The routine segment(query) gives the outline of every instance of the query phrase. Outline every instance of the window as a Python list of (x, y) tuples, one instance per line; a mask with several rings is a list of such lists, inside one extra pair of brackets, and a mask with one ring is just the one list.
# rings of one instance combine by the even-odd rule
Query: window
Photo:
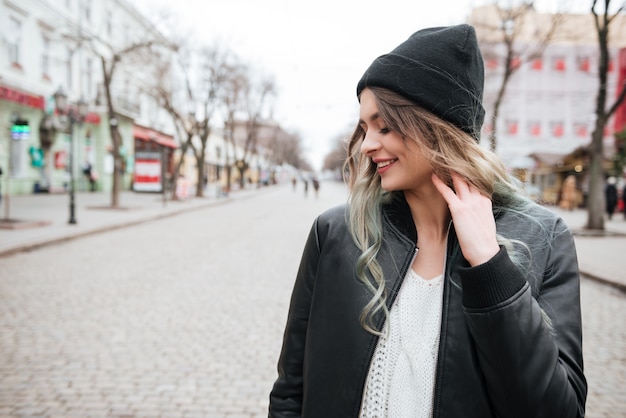
[(563, 72), (566, 70), (566, 64), (565, 57), (561, 56), (554, 56), (552, 59), (552, 68), (554, 71)]
[(20, 62), (20, 54), (21, 34), (22, 22), (16, 18), (12, 17), (11, 16), (9, 24), (9, 29), (7, 33), (7, 41), (9, 61), (14, 67), (21, 67)]
[(517, 135), (518, 129), (518, 124), (517, 120), (508, 120), (505, 122), (506, 126), (506, 131), (508, 135), (513, 135), (511, 136)]
[(577, 137), (587, 137), (588, 135), (588, 129), (586, 124), (584, 123), (575, 123), (574, 126), (575, 133)]
[(556, 122), (551, 122), (551, 131), (553, 136), (556, 137), (562, 137), (564, 133), (564, 129), (563, 122), (559, 121), (554, 121)]
[(123, 35), (123, 39), (125, 43), (129, 44), (132, 42), (130, 30), (130, 26), (127, 24), (126, 23), (123, 27), (122, 31)]
[(89, 98), (93, 97), (93, 61), (90, 57), (86, 60), (85, 71), (86, 89), (86, 93)]
[(106, 14), (106, 23), (105, 21), (106, 28), (106, 32), (108, 36), (112, 35), (112, 11), (108, 11)]
[(590, 69), (590, 61), (589, 57), (585, 56), (578, 56), (576, 59), (577, 63), (577, 67), (578, 71), (588, 73)]
[(89, 22), (91, 18), (91, 8), (92, 10), (91, 0), (83, 0), (79, 3), (82, 7), (82, 12), (81, 10), (82, 16), (88, 22)]
[(50, 40), (45, 34), (42, 38), (42, 44), (41, 67), (41, 72), (42, 78), (47, 79), (45, 80), (50, 80)]
[(530, 121), (528, 125), (530, 135), (534, 137), (537, 137), (541, 135), (541, 123), (542, 122), (534, 120), (536, 121)]
[(68, 48), (67, 50), (66, 67), (66, 78), (67, 90), (71, 90), (73, 85), (72, 64), (72, 60), (73, 52), (72, 50)]
[(532, 60), (531, 65), (532, 70), (539, 71), (541, 71), (543, 67), (543, 62), (542, 58), (536, 58)]
[(519, 68), (521, 64), (521, 60), (519, 56), (513, 56), (510, 63), (510, 69), (514, 70)]

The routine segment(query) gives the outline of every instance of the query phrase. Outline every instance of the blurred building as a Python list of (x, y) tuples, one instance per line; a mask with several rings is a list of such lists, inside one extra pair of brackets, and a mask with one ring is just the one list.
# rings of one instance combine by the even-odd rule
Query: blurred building
[[(3, 0), (0, 4), (0, 165), (3, 169), (2, 190), (14, 194), (42, 191), (57, 192), (67, 189), (70, 168), (75, 175), (77, 190), (86, 190), (88, 186), (81, 169), (88, 161), (98, 177), (97, 184), (98, 190), (110, 190), (113, 170), (112, 146), (109, 128), (111, 122), (118, 125), (122, 139), (120, 150), (123, 160), (121, 169), (124, 188), (131, 188), (135, 167), (135, 149), (149, 157), (157, 154), (163, 163), (158, 170), (161, 174), (170, 166), (168, 162), (177, 146), (171, 121), (146, 91), (146, 86), (154, 82), (155, 75), (146, 70), (146, 58), (136, 53), (131, 60), (126, 48), (148, 42), (161, 43), (165, 40), (152, 24), (126, 0)], [(74, 111), (79, 100), (87, 101), (89, 112), (82, 123), (75, 124), (71, 141), (66, 127), (55, 108), (54, 95), (60, 89), (65, 92)], [(115, 60), (116, 66), (110, 90), (115, 113), (110, 120), (106, 97), (103, 62), (109, 67)], [(73, 156), (73, 167), (69, 167), (69, 154)]]
[[(592, 13), (559, 15), (540, 13), (531, 7), (513, 21), (505, 21), (494, 5), (474, 8), (468, 21), (476, 28), (485, 63), (485, 87), (484, 102), (487, 113), (481, 143), (488, 147), (488, 137), (493, 128), (492, 119), (494, 104), (502, 82), (504, 57), (508, 49), (501, 39), (503, 30), (514, 31), (512, 66), (517, 66), (507, 85), (496, 122), (497, 151), (509, 168), (519, 174), (523, 181), (534, 184), (541, 189), (545, 201), (555, 204), (563, 180), (572, 173), (576, 176), (580, 193), (584, 195), (587, 179), (584, 147), (590, 143), (595, 121), (595, 109), (599, 82), (598, 73), (599, 47), (594, 19)], [(607, 89), (607, 107), (614, 103), (626, 71), (626, 60), (623, 55), (623, 48), (626, 44), (626, 17), (618, 15), (611, 24), (609, 45), (610, 55)], [(626, 106), (622, 105), (609, 122), (604, 133), (604, 150), (608, 161), (615, 150), (615, 133), (623, 130)], [(540, 39), (558, 18), (556, 29), (546, 44)]]

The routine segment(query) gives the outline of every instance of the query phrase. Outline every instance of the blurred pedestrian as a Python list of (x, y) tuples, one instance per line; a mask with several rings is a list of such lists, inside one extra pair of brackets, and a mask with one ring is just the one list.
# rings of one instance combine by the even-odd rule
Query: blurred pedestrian
[(618, 202), (618, 197), (615, 177), (610, 176), (607, 180), (607, 183), (605, 187), (605, 197), (606, 211), (609, 221), (612, 217)]
[(320, 183), (318, 179), (315, 176), (312, 180), (313, 190), (314, 188), (315, 197), (317, 198), (319, 194)]
[(497, 156), (478, 144), (484, 113), (482, 103), (484, 68), (474, 29), (468, 25), (422, 29), (388, 54), (375, 59), (356, 86), (361, 115), (348, 144), (349, 204), (326, 211), (315, 220), (305, 247), (293, 290), (278, 367), (278, 376), (270, 395), (269, 416), (350, 417), (583, 417), (587, 388), (583, 368), (578, 269), (573, 237), (563, 220), (549, 210), (526, 198)]
[(93, 192), (95, 191), (96, 181), (96, 176), (91, 163), (87, 160), (84, 164), (83, 167), (83, 173), (87, 179), (89, 183), (90, 187), (90, 191)]
[(304, 188), (304, 195), (306, 198), (308, 194), (309, 182), (307, 178), (303, 178)]
[(568, 175), (563, 183), (561, 191), (561, 198), (558, 206), (562, 209), (572, 211), (577, 207), (578, 203), (578, 193), (576, 185), (576, 179), (574, 175)]
[[(626, 221), (626, 181), (622, 189), (622, 196), (621, 196), (623, 204), (624, 218)], [(1, 175), (1, 171), (0, 173)]]
[(295, 176), (293, 176), (292, 179), (292, 190), (294, 191), (296, 190), (297, 180)]

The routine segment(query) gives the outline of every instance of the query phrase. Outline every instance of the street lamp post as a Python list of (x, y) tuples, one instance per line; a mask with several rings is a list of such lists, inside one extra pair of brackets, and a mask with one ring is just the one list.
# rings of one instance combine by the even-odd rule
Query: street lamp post
[(80, 125), (84, 122), (88, 109), (88, 103), (81, 97), (75, 106), (68, 105), (67, 94), (60, 88), (54, 93), (55, 106), (58, 112), (65, 120), (63, 121), (67, 126), (70, 141), (69, 160), (68, 164), (70, 177), (69, 192), (69, 224), (76, 224), (75, 209), (74, 155), (74, 143), (73, 139), (74, 129), (74, 125), (78, 123)]

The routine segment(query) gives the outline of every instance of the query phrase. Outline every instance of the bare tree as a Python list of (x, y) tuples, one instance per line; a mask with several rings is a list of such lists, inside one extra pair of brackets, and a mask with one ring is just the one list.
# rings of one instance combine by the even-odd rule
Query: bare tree
[(114, 88), (116, 76), (125, 63), (144, 64), (134, 68), (142, 68), (149, 62), (151, 54), (145, 52), (161, 48), (170, 48), (171, 44), (155, 30), (149, 27), (141, 28), (122, 43), (118, 43), (84, 30), (79, 25), (78, 29), (71, 26), (63, 36), (69, 39), (74, 39), (79, 48), (87, 48), (100, 60), (103, 80), (101, 85), (105, 100), (106, 110), (112, 147), (113, 165), (111, 200), (111, 207), (115, 208), (119, 207), (119, 198), (121, 187), (121, 175), (123, 168), (123, 161), (121, 151), (122, 140), (119, 130), (119, 123), (121, 115), (118, 109), (119, 103), (124, 99), (115, 94)]
[(196, 191), (196, 197), (203, 197), (204, 179), (206, 175), (204, 163), (208, 139), (212, 131), (213, 117), (216, 111), (222, 104), (223, 90), (229, 87), (228, 82), (232, 66), (231, 54), (227, 51), (221, 49), (217, 46), (202, 48), (198, 54), (202, 61), (199, 66), (196, 88), (188, 90), (190, 100), (195, 109), (191, 114), (194, 121), (194, 130), (199, 140), (198, 146), (190, 144), (196, 160), (198, 181)]
[(558, 13), (552, 15), (548, 24), (535, 21), (534, 1), (526, 0), (514, 2), (508, 1), (503, 5), (499, 2), (495, 2), (492, 6), (495, 11), (496, 18), (494, 20), (492, 14), (487, 14), (488, 19), (484, 21), (476, 17), (472, 23), (477, 29), (481, 49), (487, 61), (496, 60), (502, 69), (502, 77), (493, 103), (490, 122), (489, 144), (491, 152), (497, 150), (497, 123), (501, 106), (505, 97), (507, 87), (511, 78), (525, 62), (531, 61), (542, 56), (544, 51), (553, 38), (562, 20), (562, 14)]
[[(154, 30), (150, 28), (142, 28), (141, 34), (121, 44), (105, 39), (90, 31), (84, 29), (81, 25), (75, 26), (69, 25), (61, 35), (67, 41), (72, 41), (77, 45), (71, 54), (84, 48), (90, 50), (92, 54), (100, 60), (102, 72), (102, 87), (105, 100), (106, 110), (112, 147), (113, 163), (113, 183), (111, 191), (111, 207), (119, 207), (119, 197), (121, 186), (121, 175), (123, 164), (121, 151), (122, 140), (119, 129), (120, 114), (117, 109), (117, 104), (122, 98), (116, 97), (112, 90), (116, 74), (126, 61), (131, 62), (139, 57), (141, 52), (160, 46), (168, 47), (169, 43)], [(150, 63), (142, 62), (143, 67)]]
[(348, 138), (349, 134), (337, 137), (334, 142), (334, 146), (329, 153), (325, 156), (323, 168), (325, 170), (336, 171), (334, 172), (341, 173), (345, 162), (348, 156), (348, 144), (346, 138)]
[(119, 129), (119, 115), (116, 109), (115, 103), (116, 101), (112, 93), (112, 85), (118, 64), (128, 55), (135, 53), (141, 49), (150, 48), (155, 44), (155, 40), (146, 40), (133, 43), (120, 49), (115, 49), (113, 46), (106, 44), (111, 53), (100, 53), (99, 56), (101, 62), (103, 77), (103, 86), (106, 99), (107, 112), (112, 146), (112, 152), (114, 164), (112, 182), (111, 207), (115, 208), (119, 206), (119, 198), (121, 187), (121, 176), (123, 168), (122, 154), (120, 153), (122, 141)]
[(310, 167), (310, 166), (303, 157), (304, 151), (301, 137), (297, 134), (291, 133), (284, 130), (277, 123), (272, 134), (267, 140), (265, 146), (272, 152), (267, 155), (272, 164), (279, 165), (288, 164), (299, 169), (303, 169), (303, 166)]
[(270, 97), (275, 93), (275, 89), (274, 82), (267, 78), (256, 83), (249, 77), (244, 79), (242, 99), (245, 111), (245, 119), (242, 125), (243, 129), (243, 140), (240, 145), (242, 154), (236, 161), (235, 165), (239, 172), (239, 179), (240, 187), (244, 188), (245, 180), (244, 174), (248, 168), (249, 164), (248, 160), (250, 156), (255, 150), (259, 136), (259, 128), (264, 118), (264, 114), (268, 109)]
[(593, 15), (598, 36), (599, 52), (598, 74), (599, 80), (598, 93), (596, 99), (595, 123), (590, 146), (589, 190), (587, 210), (588, 214), (586, 228), (597, 230), (604, 230), (604, 208), (605, 204), (603, 166), (603, 144), (604, 130), (610, 118), (624, 100), (626, 93), (626, 85), (618, 86), (619, 92), (615, 101), (608, 109), (606, 105), (607, 97), (607, 82), (610, 57), (609, 48), (609, 29), (614, 18), (624, 10), (624, 3), (620, 5), (614, 13), (610, 13), (611, 0), (604, 0), (604, 9), (600, 13), (596, 10), (597, 0), (593, 0), (591, 10)]
[(227, 87), (222, 92), (223, 96), (222, 99), (224, 115), (224, 139), (226, 144), (225, 155), (226, 184), (225, 186), (226, 192), (230, 191), (232, 178), (232, 163), (236, 158), (235, 149), (236, 151), (235, 134), (237, 119), (237, 114), (242, 107), (244, 86), (248, 83), (247, 78), (247, 68), (241, 65), (236, 65), (231, 68), (230, 74), (226, 81)]
[[(180, 139), (180, 157), (177, 161), (167, 185), (171, 187), (171, 200), (179, 200), (178, 191), (176, 185), (186, 153), (191, 145), (196, 130), (195, 116), (190, 115), (188, 100), (191, 94), (191, 88), (189, 78), (189, 51), (181, 42), (173, 61), (168, 56), (160, 55), (155, 55), (152, 82), (145, 86), (145, 92), (153, 97), (157, 102), (172, 118), (177, 135)], [(175, 76), (180, 73), (180, 77)]]
[[(197, 172), (196, 197), (204, 196), (205, 160), (208, 141), (214, 127), (214, 120), (215, 112), (223, 105), (224, 91), (231, 87), (228, 82), (232, 72), (233, 64), (233, 57), (231, 53), (217, 46), (206, 46), (197, 50), (193, 48), (180, 48), (177, 58), (177, 67), (182, 85), (178, 85), (173, 81), (169, 83), (165, 82), (166, 74), (171, 72), (172, 63), (168, 60), (161, 60), (156, 72), (160, 75), (154, 78), (159, 82), (150, 87), (153, 95), (159, 103), (171, 116), (181, 141), (181, 154), (173, 173), (172, 183), (176, 184), (186, 154), (191, 151), (196, 162)], [(178, 199), (176, 187), (172, 187), (172, 200)]]

